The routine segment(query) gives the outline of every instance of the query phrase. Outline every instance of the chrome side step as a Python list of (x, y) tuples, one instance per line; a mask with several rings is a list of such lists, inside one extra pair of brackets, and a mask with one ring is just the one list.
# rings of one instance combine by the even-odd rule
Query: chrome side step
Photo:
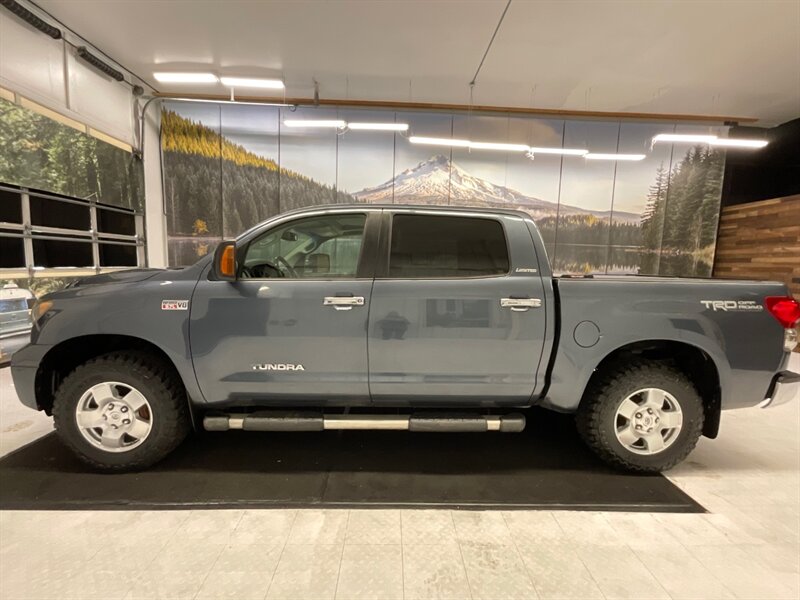
[(424, 413), (405, 415), (379, 414), (375, 415), (363, 414), (328, 414), (308, 412), (288, 412), (267, 411), (261, 412), (212, 416), (205, 416), (203, 420), (204, 428), (208, 431), (242, 430), (249, 431), (311, 431), (334, 430), (397, 430), (419, 432), (521, 432), (525, 426), (525, 416), (518, 413), (503, 415), (485, 415)]

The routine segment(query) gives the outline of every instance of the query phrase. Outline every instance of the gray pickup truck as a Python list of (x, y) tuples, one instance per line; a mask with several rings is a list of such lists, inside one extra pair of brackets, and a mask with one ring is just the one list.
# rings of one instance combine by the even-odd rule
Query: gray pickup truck
[(776, 404), (795, 396), (800, 385), (798, 376), (785, 370), (796, 341), (800, 305), (780, 283), (677, 279), (636, 276), (553, 276), (539, 232), (529, 215), (515, 211), (385, 205), (338, 205), (285, 213), (253, 228), (186, 269), (134, 270), (83, 278), (34, 305), (32, 343), (13, 355), (12, 372), (18, 395), (25, 405), (53, 415), (59, 437), (82, 459), (97, 469), (116, 471), (146, 468), (168, 454), (193, 430), (301, 431), (375, 429), (421, 432), (519, 432), (525, 427), (525, 409), (534, 405), (576, 415), (576, 425), (587, 445), (612, 466), (643, 472), (668, 469), (686, 457), (701, 436), (717, 437), (721, 409)]

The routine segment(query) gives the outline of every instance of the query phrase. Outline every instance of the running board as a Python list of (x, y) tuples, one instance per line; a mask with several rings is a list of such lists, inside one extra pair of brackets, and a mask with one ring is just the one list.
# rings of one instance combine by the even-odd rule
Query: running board
[(362, 430), (400, 430), (418, 432), (521, 432), (525, 426), (525, 416), (518, 413), (503, 415), (476, 415), (425, 413), (406, 415), (381, 414), (377, 415), (361, 414), (328, 414), (308, 412), (271, 412), (263, 412), (210, 416), (204, 416), (203, 424), (206, 431), (244, 430), (249, 431), (285, 431)]

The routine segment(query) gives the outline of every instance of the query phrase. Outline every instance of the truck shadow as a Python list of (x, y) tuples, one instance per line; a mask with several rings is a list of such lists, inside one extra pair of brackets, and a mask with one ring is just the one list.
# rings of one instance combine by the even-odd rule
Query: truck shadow
[(263, 433), (235, 432), (194, 434), (166, 459), (146, 472), (108, 475), (91, 472), (65, 449), (54, 435), (48, 435), (0, 460), (0, 509), (162, 508), (316, 506), (362, 506), (552, 508), (619, 510), (703, 511), (701, 507), (662, 476), (640, 476), (614, 471), (598, 461), (580, 442), (571, 417), (536, 409), (528, 413), (528, 428), (521, 434), (437, 434), (363, 431), (304, 433)]

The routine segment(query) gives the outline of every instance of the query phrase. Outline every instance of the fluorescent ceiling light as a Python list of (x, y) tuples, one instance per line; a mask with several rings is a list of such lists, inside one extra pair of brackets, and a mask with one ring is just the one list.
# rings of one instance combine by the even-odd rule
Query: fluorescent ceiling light
[(586, 153), (583, 158), (594, 160), (605, 160), (628, 161), (638, 161), (646, 158), (646, 154), (624, 154), (602, 153)]
[(361, 122), (357, 123), (347, 123), (347, 128), (354, 130), (366, 130), (389, 131), (407, 131), (409, 127), (409, 123), (374, 123)]
[(342, 120), (286, 120), (282, 123), (288, 127), (305, 128), (312, 128), (316, 127), (325, 128), (343, 128), (347, 126), (346, 122)]
[(692, 143), (713, 143), (718, 137), (714, 135), (688, 134), (661, 133), (652, 138), (653, 143), (663, 142)]
[(553, 147), (529, 147), (529, 153), (534, 154), (547, 154), (566, 155), (583, 156), (589, 153), (589, 151), (585, 149), (555, 148)]
[(284, 89), (284, 82), (279, 79), (246, 78), (236, 77), (228, 77), (224, 76), (220, 78), (222, 84), (228, 87), (262, 88), (269, 89)]
[(218, 80), (217, 76), (211, 73), (170, 72), (155, 72), (153, 75), (156, 80), (162, 83), (216, 83)]
[(529, 150), (528, 145), (504, 143), (484, 142), (474, 142), (470, 141), (468, 145), (470, 149), (498, 150), (503, 151), (518, 151), (525, 152)]
[(411, 143), (417, 144), (434, 145), (439, 145), (455, 147), (469, 147), (471, 142), (467, 140), (448, 138), (436, 138), (413, 136), (408, 138)]
[(763, 148), (768, 144), (768, 140), (748, 139), (724, 138), (718, 138), (709, 143), (714, 146), (731, 147), (740, 148)]

